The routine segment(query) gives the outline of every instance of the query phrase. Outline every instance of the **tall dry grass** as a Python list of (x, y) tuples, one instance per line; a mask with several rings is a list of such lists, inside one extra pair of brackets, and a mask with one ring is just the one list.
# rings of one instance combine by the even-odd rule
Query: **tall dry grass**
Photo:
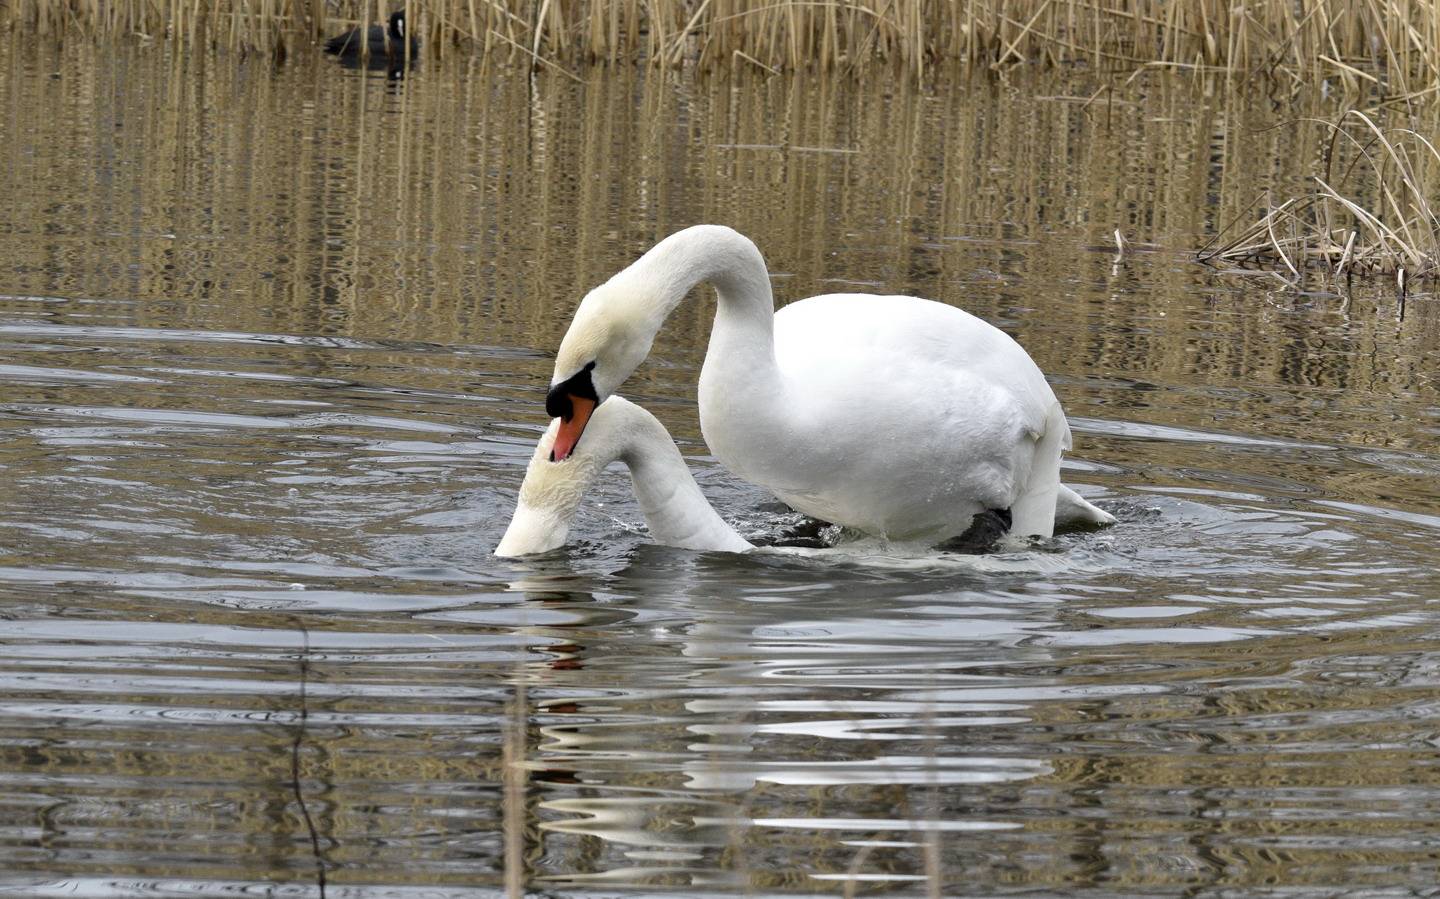
[(322, 34), (358, 23), (381, 22), (393, 6), (407, 8), (414, 33), (426, 38), (426, 53), (496, 53), (555, 66), (643, 61), (659, 66), (693, 66), (704, 71), (731, 68), (849, 70), (867, 62), (886, 61), (920, 74), (950, 61), (985, 68), (1025, 63), (1076, 64), (1129, 71), (1148, 66), (1224, 70), (1238, 77), (1268, 76), (1304, 80), (1331, 79), (1352, 88), (1371, 82), (1394, 92), (1430, 91), (1440, 77), (1440, 3), (1435, 0), (1058, 0), (402, 0), (18, 0), (0, 5), (0, 19), (13, 27), (54, 34), (137, 35), (283, 53), (311, 45)]

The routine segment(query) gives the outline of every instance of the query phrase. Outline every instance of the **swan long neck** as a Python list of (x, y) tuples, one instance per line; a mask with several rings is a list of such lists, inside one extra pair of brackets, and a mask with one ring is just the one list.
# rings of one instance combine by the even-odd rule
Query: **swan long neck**
[(668, 316), (697, 283), (707, 282), (715, 287), (718, 297), (716, 331), (741, 329), (750, 345), (763, 348), (773, 361), (773, 329), (774, 303), (768, 272), (762, 255), (752, 242), (734, 230), (722, 226), (705, 225), (688, 228), (665, 239), (611, 280), (611, 284), (646, 298), (652, 334), (658, 331)]
[(653, 539), (662, 544), (697, 550), (741, 551), (751, 546), (730, 527), (709, 504), (675, 446), (667, 437), (663, 442), (647, 442), (637, 445), (623, 457), (630, 471), (634, 492)]
[(665, 427), (646, 410), (615, 395), (599, 407), (577, 452), (561, 463), (549, 461), (560, 422), (554, 421), (538, 442), (522, 482), (513, 518), (495, 552), (497, 556), (512, 557), (547, 552), (564, 544), (584, 494), (606, 466), (619, 459), (629, 468), (634, 491), (655, 542), (694, 550), (739, 552), (752, 548), (709, 505)]

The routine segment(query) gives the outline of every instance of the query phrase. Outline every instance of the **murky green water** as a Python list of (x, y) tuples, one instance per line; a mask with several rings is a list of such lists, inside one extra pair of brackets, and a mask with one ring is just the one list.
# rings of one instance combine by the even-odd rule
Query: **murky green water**
[[(1440, 573), (1440, 303), (1381, 285), (1343, 295), (1198, 268), (1187, 252), (1262, 193), (1301, 184), (1318, 149), (1279, 121), (1340, 110), (1159, 82), (1084, 108), (1095, 85), (985, 82), (934, 90), (796, 80), (691, 83), (623, 70), (585, 85), (498, 68), (422, 68), (401, 84), (305, 58), (283, 65), (123, 46), (27, 49), (12, 34), (0, 42), (0, 891), (0, 895), (319, 895), (480, 896), (504, 891), (506, 867), (545, 894), (811, 893), (1292, 895), (1347, 888), (1423, 892), (1440, 880)], [(692, 554), (647, 545), (622, 470), (602, 482), (562, 556), (516, 565), (491, 558), (538, 430), (551, 353), (582, 293), (669, 232), (703, 220), (734, 224), (767, 253), (781, 300), (848, 288), (913, 292), (961, 305), (1017, 335), (1053, 379), (1078, 436), (1064, 478), (1121, 518), (1113, 530), (1065, 536), (1034, 552), (972, 557), (844, 553), (808, 558)], [(753, 537), (782, 526), (764, 495), (719, 470), (700, 442), (693, 393), (713, 306), (701, 297), (674, 316), (627, 392), (670, 426), (719, 511)], [(1115, 228), (1135, 247), (1115, 260)]]

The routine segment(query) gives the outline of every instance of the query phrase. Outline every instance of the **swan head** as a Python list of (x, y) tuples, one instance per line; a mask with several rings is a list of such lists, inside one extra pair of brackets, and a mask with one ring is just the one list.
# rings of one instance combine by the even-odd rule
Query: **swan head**
[(560, 462), (570, 457), (596, 411), (647, 357), (659, 323), (654, 320), (653, 305), (637, 292), (616, 284), (613, 280), (591, 291), (581, 303), (560, 346), (546, 403), (547, 413), (559, 421), (556, 438), (552, 443), (553, 461)]
[(538, 442), (527, 469), (511, 522), (494, 552), (498, 556), (507, 558), (546, 552), (558, 548), (566, 542), (571, 521), (585, 493), (602, 470), (612, 462), (625, 456), (638, 426), (644, 426), (648, 413), (621, 397), (612, 397), (611, 401), (596, 409), (591, 416), (591, 434), (583, 449), (571, 453), (562, 461), (553, 461), (551, 453), (562, 425), (561, 419), (553, 420)]

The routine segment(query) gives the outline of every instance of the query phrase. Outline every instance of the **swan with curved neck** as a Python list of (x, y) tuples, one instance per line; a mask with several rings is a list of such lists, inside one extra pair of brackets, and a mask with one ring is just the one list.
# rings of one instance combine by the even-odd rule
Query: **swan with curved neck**
[(775, 312), (768, 272), (760, 252), (749, 239), (724, 226), (701, 225), (675, 233), (584, 297), (560, 346), (546, 408), (559, 421), (552, 455), (561, 461), (576, 451), (594, 415), (645, 358), (662, 323), (695, 285), (706, 281), (716, 289), (717, 313), (699, 383), (699, 412), (704, 439), (724, 466), (739, 477), (767, 488), (792, 507), (813, 517), (890, 539), (940, 541), (966, 531), (975, 515), (986, 511), (1009, 512), (1013, 534), (1048, 536), (1054, 531), (1061, 454), (1072, 445), (1068, 422), (1044, 375), (1022, 347), (997, 328), (955, 307), (913, 297), (837, 293), (805, 299)]
[[(745, 552), (754, 546), (739, 536), (709, 505), (664, 426), (645, 409), (615, 395), (596, 410), (586, 430), (586, 440), (566, 459), (556, 463), (551, 456), (560, 423), (554, 420), (538, 442), (527, 469), (512, 520), (494, 553), (499, 557), (515, 557), (546, 552), (562, 546), (584, 495), (600, 472), (614, 461), (622, 461), (629, 469), (634, 490), (652, 538), (656, 543), (701, 551)], [(1114, 520), (1062, 484), (1058, 494), (1056, 514), (1057, 522), (1101, 524)]]
[(523, 482), (514, 516), (495, 552), (498, 557), (513, 557), (545, 552), (565, 544), (570, 524), (587, 489), (603, 469), (618, 459), (629, 468), (634, 489), (652, 538), (658, 543), (690, 549), (739, 552), (752, 548), (708, 504), (665, 427), (649, 412), (619, 396), (612, 396), (590, 416), (585, 444), (559, 463), (550, 459), (560, 422), (553, 422), (538, 443)]

